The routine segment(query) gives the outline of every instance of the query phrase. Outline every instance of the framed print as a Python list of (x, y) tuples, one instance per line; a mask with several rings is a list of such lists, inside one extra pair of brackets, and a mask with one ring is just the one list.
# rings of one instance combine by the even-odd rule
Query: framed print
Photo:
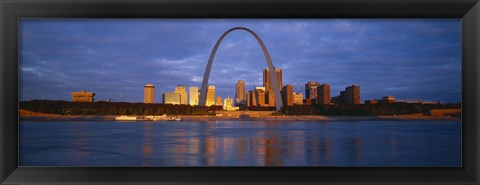
[(479, 3), (473, 1), (316, 1), (294, 2), (268, 1), (201, 1), (195, 2), (143, 1), (2, 1), (1, 126), (1, 178), (3, 184), (50, 183), (131, 183), (135, 184), (156, 183), (228, 183), (251, 184), (276, 183), (348, 184), (369, 183), (424, 184), (433, 183), (456, 184), (478, 184), (478, 123)]

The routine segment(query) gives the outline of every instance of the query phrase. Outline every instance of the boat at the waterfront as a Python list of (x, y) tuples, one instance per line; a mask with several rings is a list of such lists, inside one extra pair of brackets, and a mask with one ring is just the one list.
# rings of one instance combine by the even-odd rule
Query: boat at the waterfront
[(170, 117), (169, 116), (168, 121), (180, 121), (184, 120), (180, 117), (174, 117), (176, 116), (172, 117)]
[(167, 120), (170, 118), (165, 114), (161, 116), (147, 116), (143, 117), (143, 120), (146, 121), (158, 121)]
[(153, 116), (128, 116), (124, 115), (120, 116), (116, 116), (115, 119), (117, 121), (179, 121), (183, 120), (183, 119), (177, 116), (167, 116), (165, 113), (164, 115), (158, 116), (157, 115)]
[(117, 121), (135, 121), (137, 120), (137, 116), (116, 116), (115, 119)]

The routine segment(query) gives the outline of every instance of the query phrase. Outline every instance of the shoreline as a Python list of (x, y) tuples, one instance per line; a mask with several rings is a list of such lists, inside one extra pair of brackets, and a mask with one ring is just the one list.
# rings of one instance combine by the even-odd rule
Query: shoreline
[[(299, 116), (275, 116), (255, 117), (241, 118), (218, 116), (206, 116), (178, 115), (185, 121), (326, 121), (324, 122), (331, 121), (388, 121), (442, 121), (461, 120), (461, 118), (451, 117), (448, 116), (436, 117), (420, 115), (410, 115), (388, 116), (323, 116), (319, 115)], [(61, 115), (29, 115), (27, 116), (23, 115), (18, 117), (20, 121), (115, 121), (115, 115), (100, 116), (92, 115), (71, 115), (67, 116)], [(151, 121), (145, 121), (148, 122), (153, 122)]]

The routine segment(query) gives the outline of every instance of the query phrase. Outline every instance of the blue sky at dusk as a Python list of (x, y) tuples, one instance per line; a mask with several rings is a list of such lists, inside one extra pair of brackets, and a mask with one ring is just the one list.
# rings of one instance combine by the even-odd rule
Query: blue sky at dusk
[[(174, 91), (176, 85), (200, 86), (211, 49), (223, 32), (233, 27), (243, 26), (251, 29), (259, 35), (269, 50), (274, 65), (283, 69), (283, 84), (293, 84), (294, 90), (304, 93), (304, 84), (309, 81), (331, 84), (331, 96), (335, 96), (347, 86), (354, 84), (360, 85), (362, 101), (392, 94), (397, 99), (408, 99), (451, 102), (461, 102), (461, 19), (456, 19), (22, 19), (20, 23), (20, 97), (22, 101), (36, 99), (71, 100), (70, 92), (83, 90), (96, 92), (95, 101), (112, 99), (133, 102), (143, 102), (143, 87), (147, 82), (155, 85), (155, 101), (160, 103), (162, 93)], [(235, 83), (241, 79), (245, 81), (248, 91), (254, 86), (262, 86), (262, 71), (267, 66), (261, 48), (250, 34), (242, 30), (233, 32), (225, 38), (216, 54), (209, 83), (216, 86), (216, 95), (235, 97)]]

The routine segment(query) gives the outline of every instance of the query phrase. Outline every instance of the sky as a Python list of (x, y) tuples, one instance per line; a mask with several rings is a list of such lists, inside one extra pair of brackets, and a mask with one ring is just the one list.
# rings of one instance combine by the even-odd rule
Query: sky
[[(155, 102), (162, 103), (162, 93), (174, 91), (176, 85), (195, 86), (200, 87), (211, 50), (222, 33), (231, 28), (240, 26), (249, 28), (258, 34), (265, 44), (271, 56), (273, 65), (283, 69), (283, 85), (292, 84), (295, 92), (301, 92), (305, 95), (304, 85), (309, 81), (330, 84), (332, 97), (337, 95), (348, 86), (357, 83), (360, 87), (361, 101), (376, 99), (389, 95), (398, 100), (414, 100), (456, 102), (461, 102), (461, 19), (20, 19), (19, 54), (20, 100), (25, 101), (37, 99), (62, 100), (71, 101), (70, 92), (84, 90), (96, 93), (95, 101), (110, 100), (131, 102), (143, 102), (143, 86), (148, 83), (155, 84)], [(252, 35), (242, 30), (237, 30), (229, 34), (220, 45), (213, 63), (209, 85), (216, 85), (216, 96), (227, 97), (235, 97), (235, 84), (240, 79), (245, 81), (247, 90), (251, 90), (255, 86), (263, 86), (263, 69), (267, 66), (262, 50)]]

